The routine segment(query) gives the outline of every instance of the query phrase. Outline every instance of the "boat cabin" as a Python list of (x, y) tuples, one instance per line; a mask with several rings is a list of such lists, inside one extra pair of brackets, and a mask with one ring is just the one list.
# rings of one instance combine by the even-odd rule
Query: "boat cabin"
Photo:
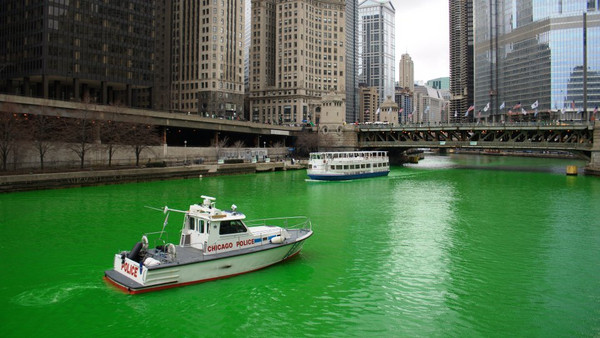
[(201, 250), (206, 254), (210, 254), (236, 250), (252, 246), (261, 244), (263, 240), (267, 241), (281, 233), (281, 229), (274, 227), (263, 226), (248, 228), (244, 222), (245, 215), (236, 211), (236, 206), (232, 204), (232, 211), (226, 211), (220, 210), (215, 207), (214, 198), (206, 196), (201, 197), (205, 199), (201, 205), (195, 204), (190, 206), (189, 210), (185, 215), (183, 227), (181, 233), (180, 246), (187, 247), (192, 247)]

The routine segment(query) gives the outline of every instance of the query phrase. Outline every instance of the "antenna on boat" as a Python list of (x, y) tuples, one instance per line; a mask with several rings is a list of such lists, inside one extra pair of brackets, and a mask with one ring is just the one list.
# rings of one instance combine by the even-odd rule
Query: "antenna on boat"
[(203, 205), (207, 207), (214, 207), (215, 203), (213, 202), (217, 199), (216, 198), (204, 195), (201, 195), (201, 197), (203, 200)]

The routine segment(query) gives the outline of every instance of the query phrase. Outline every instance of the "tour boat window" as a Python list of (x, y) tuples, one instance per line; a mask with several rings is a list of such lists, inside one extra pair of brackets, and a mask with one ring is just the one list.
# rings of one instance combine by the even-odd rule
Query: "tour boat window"
[(238, 220), (234, 220), (230, 221), (222, 221), (220, 224), (220, 229), (219, 233), (220, 235), (237, 233), (243, 233), (247, 231), (246, 228), (242, 222)]
[(199, 231), (200, 233), (204, 233), (204, 231), (205, 221), (203, 220), (199, 220), (199, 228), (200, 226)]
[(188, 228), (191, 230), (195, 230), (195, 219), (193, 217), (189, 217), (188, 220)]
[(348, 169), (348, 165), (344, 165), (343, 167), (346, 171)]

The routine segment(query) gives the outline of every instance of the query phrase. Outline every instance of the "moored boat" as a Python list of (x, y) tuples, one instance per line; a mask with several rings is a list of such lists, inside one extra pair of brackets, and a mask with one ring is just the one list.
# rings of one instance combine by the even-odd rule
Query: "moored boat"
[[(158, 290), (229, 277), (261, 269), (289, 258), (299, 253), (305, 240), (313, 234), (310, 219), (304, 216), (263, 219), (245, 222), (245, 215), (237, 211), (235, 204), (230, 211), (218, 210), (215, 205), (215, 197), (203, 196), (203, 204), (192, 204), (187, 211), (165, 207), (163, 211), (167, 214), (162, 231), (143, 235), (141, 241), (135, 244), (132, 250), (114, 254), (113, 269), (105, 271), (105, 279), (125, 291), (132, 294)], [(169, 212), (180, 212), (185, 214), (179, 245), (168, 243), (164, 238), (164, 228), (167, 223)], [(150, 249), (149, 240), (154, 240), (155, 247)]]
[(386, 151), (352, 151), (348, 152), (314, 152), (310, 154), (307, 173), (309, 177), (314, 180), (349, 180), (353, 179), (375, 177), (388, 175), (390, 170), (389, 163), (389, 159)]

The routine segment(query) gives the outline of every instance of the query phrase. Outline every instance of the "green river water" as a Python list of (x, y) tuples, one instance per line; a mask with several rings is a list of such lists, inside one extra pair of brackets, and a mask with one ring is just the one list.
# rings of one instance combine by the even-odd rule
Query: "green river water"
[[(417, 165), (394, 167), (388, 177), (341, 182), (307, 182), (305, 170), (293, 171), (4, 194), (0, 196), (0, 213), (2, 282), (0, 286), (0, 335), (7, 337), (55, 336), (60, 337), (242, 337), (335, 336), (339, 337), (524, 336), (550, 337), (600, 336), (600, 178), (564, 175), (568, 160), (453, 155), (444, 157), (430, 156)], [(103, 272), (111, 267), (114, 253), (131, 248), (144, 232), (159, 231), (165, 216), (144, 206), (186, 208), (192, 203), (200, 203), (202, 194), (217, 197), (217, 208), (228, 209), (233, 202), (250, 219), (282, 216), (305, 215), (312, 219), (314, 234), (306, 243), (300, 255), (281, 264), (232, 278), (140, 295), (127, 295), (102, 281)], [(172, 213), (167, 226), (170, 241), (177, 241), (183, 216)]]

